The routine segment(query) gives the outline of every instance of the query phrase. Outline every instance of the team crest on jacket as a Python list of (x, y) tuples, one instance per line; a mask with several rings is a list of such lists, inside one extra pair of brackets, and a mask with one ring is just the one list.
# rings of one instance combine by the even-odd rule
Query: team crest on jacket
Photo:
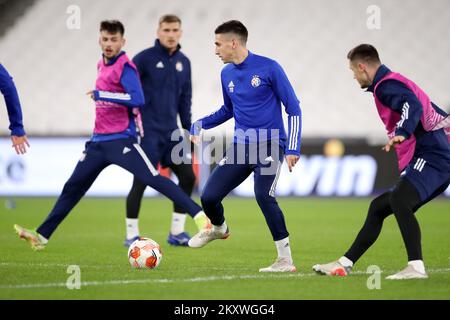
[(251, 85), (254, 87), (258, 87), (261, 83), (261, 81), (258, 75), (254, 75), (251, 81)]
[(176, 65), (175, 66), (175, 67), (178, 72), (182, 72), (183, 70), (183, 65), (181, 61), (177, 61)]

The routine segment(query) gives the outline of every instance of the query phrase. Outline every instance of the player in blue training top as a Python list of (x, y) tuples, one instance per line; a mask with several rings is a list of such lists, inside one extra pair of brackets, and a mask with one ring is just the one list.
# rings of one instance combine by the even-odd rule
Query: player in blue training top
[[(250, 174), (254, 172), (254, 188), (256, 200), (264, 215), (278, 252), (277, 260), (271, 266), (258, 270), (262, 272), (296, 272), (291, 253), (288, 234), (283, 214), (275, 198), (275, 189), (285, 154), (290, 172), (300, 158), (301, 111), (298, 99), (284, 71), (276, 61), (251, 53), (246, 47), (248, 32), (245, 26), (239, 21), (233, 20), (224, 23), (216, 28), (215, 33), (216, 54), (227, 64), (222, 70), (221, 77), (224, 105), (217, 111), (195, 122), (191, 129), (191, 140), (198, 144), (200, 130), (212, 128), (232, 118), (235, 120), (234, 143), (226, 152), (225, 156), (216, 167), (205, 185), (201, 200), (205, 213), (210, 219), (213, 226), (209, 229), (204, 229), (191, 238), (189, 246), (197, 248), (202, 247), (212, 240), (228, 238), (229, 232), (224, 216), (224, 210), (221, 202), (227, 194), (244, 181)], [(289, 131), (286, 137), (283, 123), (281, 103), (283, 104), (288, 115)]]
[(18, 225), (14, 226), (20, 238), (27, 240), (36, 251), (44, 249), (50, 237), (59, 225), (85, 194), (101, 172), (110, 165), (115, 164), (137, 176), (139, 180), (165, 195), (184, 209), (193, 217), (202, 212), (201, 208), (175, 184), (169, 179), (160, 175), (153, 166), (145, 152), (137, 142), (135, 116), (139, 113), (138, 109), (144, 104), (144, 97), (137, 70), (133, 62), (129, 60), (126, 54), (122, 49), (125, 43), (124, 28), (120, 21), (102, 21), (100, 25), (100, 38), (99, 42), (103, 55), (97, 66), (98, 72), (95, 89), (88, 93), (95, 102), (96, 112), (94, 132), (72, 174), (66, 183), (56, 203), (44, 222), (35, 230), (28, 230)]
[[(145, 98), (145, 103), (141, 110), (143, 126), (143, 135), (140, 144), (154, 166), (169, 167), (178, 178), (180, 187), (189, 197), (194, 189), (195, 177), (191, 162), (175, 164), (171, 155), (173, 148), (179, 143), (171, 139), (172, 133), (180, 132), (177, 122), (178, 115), (183, 129), (189, 130), (191, 125), (191, 103), (192, 93), (190, 60), (180, 51), (179, 43), (182, 33), (180, 17), (169, 14), (160, 17), (157, 33), (158, 37), (153, 47), (144, 50), (137, 54), (133, 59), (139, 72)], [(146, 185), (135, 177), (130, 191), (127, 198), (126, 209), (126, 221), (127, 237), (124, 245), (129, 246), (135, 239), (139, 237), (138, 218), (140, 207)], [(186, 214), (183, 208), (174, 203), (171, 227), (167, 240), (170, 245), (186, 246), (191, 236), (184, 230), (186, 218)], [(202, 213), (194, 218), (195, 223), (202, 226), (208, 222), (205, 215)], [(190, 157), (190, 153), (186, 152), (183, 156)], [(188, 140), (188, 136), (178, 134)]]
[(22, 154), (26, 153), (26, 146), (30, 147), (28, 141), (23, 125), (22, 118), (22, 112), (19, 97), (15, 86), (12, 78), (2, 64), (0, 64), (0, 90), (4, 97), (7, 109), (10, 124), (9, 128), (11, 132), (11, 139), (14, 147), (17, 154)]
[(348, 52), (349, 65), (355, 78), (362, 88), (373, 94), (378, 113), (387, 130), (388, 142), (383, 149), (387, 152), (394, 147), (397, 154), (400, 178), (396, 185), (390, 190), (380, 195), (371, 202), (366, 220), (364, 224), (350, 248), (339, 260), (330, 263), (313, 265), (313, 270), (320, 274), (345, 276), (350, 273), (353, 266), (377, 239), (381, 231), (384, 219), (393, 214), (397, 220), (406, 249), (409, 263), (406, 268), (397, 273), (386, 277), (393, 280), (418, 278), (427, 278), (422, 254), (420, 226), (415, 216), (417, 210), (446, 190), (450, 182), (450, 119), (447, 113), (437, 107), (423, 90), (412, 81), (382, 65), (377, 51), (372, 45), (362, 44)]

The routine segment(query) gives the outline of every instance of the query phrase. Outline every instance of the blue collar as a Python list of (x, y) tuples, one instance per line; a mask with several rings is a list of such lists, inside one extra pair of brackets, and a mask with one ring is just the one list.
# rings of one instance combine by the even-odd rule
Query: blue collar
[(178, 44), (177, 48), (173, 53), (172, 55), (169, 55), (169, 53), (167, 49), (161, 45), (161, 44), (158, 38), (157, 40), (156, 38), (154, 46), (160, 51), (160, 52), (168, 57), (169, 57), (173, 56), (177, 54), (181, 48), (181, 46), (182, 45)]
[[(119, 54), (112, 58), (106, 63), (105, 64), (105, 65), (109, 66), (114, 64), (117, 60), (119, 58), (126, 53), (124, 52), (126, 51), (121, 51)], [(102, 55), (103, 59), (105, 58), (103, 54)]]
[(378, 68), (378, 69), (375, 75), (374, 79), (372, 83), (367, 89), (366, 91), (370, 92), (374, 92), (374, 89), (378, 82), (388, 74), (388, 73), (392, 71), (383, 64)]
[(240, 68), (241, 68), (247, 65), (252, 59), (254, 55), (253, 53), (248, 50), (248, 55), (244, 60), (244, 61), (239, 64), (235, 64), (233, 63), (235, 67)]

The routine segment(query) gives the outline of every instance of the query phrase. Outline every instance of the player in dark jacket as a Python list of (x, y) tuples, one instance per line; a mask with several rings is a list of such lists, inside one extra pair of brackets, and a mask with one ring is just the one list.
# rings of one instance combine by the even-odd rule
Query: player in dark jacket
[[(180, 50), (179, 41), (182, 33), (181, 26), (181, 20), (176, 15), (165, 15), (160, 18), (157, 33), (158, 37), (153, 47), (144, 50), (136, 55), (133, 60), (138, 69), (145, 98), (145, 104), (141, 111), (143, 127), (143, 137), (140, 143), (154, 166), (169, 167), (176, 175), (179, 181), (179, 186), (187, 195), (191, 195), (195, 182), (195, 177), (190, 161), (184, 161), (180, 164), (173, 163), (171, 155), (173, 147), (180, 141), (172, 141), (172, 133), (176, 133), (177, 137), (182, 138), (177, 122), (178, 115), (183, 129), (189, 130), (191, 125), (191, 100), (192, 94), (190, 61)], [(127, 199), (126, 219), (127, 233), (124, 245), (128, 246), (139, 237), (138, 218), (141, 202), (146, 186), (135, 177)], [(169, 244), (179, 246), (187, 246), (190, 236), (184, 229), (186, 217), (186, 213), (181, 207), (174, 204), (174, 209), (170, 231), (167, 240)], [(209, 223), (203, 213), (193, 218), (200, 229)], [(191, 154), (183, 154), (184, 157), (191, 158)]]

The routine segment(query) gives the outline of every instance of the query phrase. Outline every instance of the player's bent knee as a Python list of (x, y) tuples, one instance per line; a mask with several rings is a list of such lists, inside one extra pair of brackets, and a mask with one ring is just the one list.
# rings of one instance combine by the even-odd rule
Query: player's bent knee
[(255, 197), (258, 203), (262, 204), (263, 203), (269, 203), (276, 202), (275, 196), (274, 192), (272, 192), (265, 190), (256, 190), (255, 188), (254, 193), (255, 191)]
[(382, 209), (382, 204), (380, 199), (376, 198), (377, 199), (372, 200), (369, 206), (368, 214), (372, 216), (376, 216), (378, 212)]

